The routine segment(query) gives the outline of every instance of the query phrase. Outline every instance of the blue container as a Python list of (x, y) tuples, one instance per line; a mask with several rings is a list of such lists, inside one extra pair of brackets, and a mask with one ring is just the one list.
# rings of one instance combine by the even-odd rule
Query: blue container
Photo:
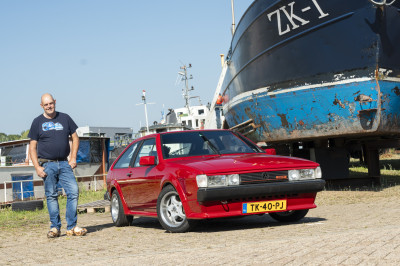
[(22, 200), (21, 185), (22, 184), (23, 199), (34, 197), (34, 188), (33, 181), (26, 181), (24, 180), (33, 180), (33, 175), (29, 174), (25, 174), (21, 175), (12, 175), (12, 181), (24, 181), (26, 182), (20, 182), (13, 183), (12, 187), (13, 191), (13, 200)]

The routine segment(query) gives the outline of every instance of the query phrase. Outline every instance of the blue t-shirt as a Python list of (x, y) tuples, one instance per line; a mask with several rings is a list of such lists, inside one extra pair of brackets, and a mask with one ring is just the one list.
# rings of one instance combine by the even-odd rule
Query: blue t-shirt
[(34, 119), (31, 126), (28, 136), (31, 140), (36, 140), (38, 144), (37, 148), (38, 158), (53, 160), (57, 160), (66, 159), (70, 153), (69, 136), (76, 132), (77, 126), (70, 116), (64, 113), (56, 112), (56, 116), (52, 119), (47, 119), (43, 114)]

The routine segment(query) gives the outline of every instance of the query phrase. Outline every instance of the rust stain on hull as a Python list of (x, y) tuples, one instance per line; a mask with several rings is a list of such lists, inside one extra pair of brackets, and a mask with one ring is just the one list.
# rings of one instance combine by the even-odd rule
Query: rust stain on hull
[(281, 119), (282, 126), (286, 128), (289, 128), (289, 124), (287, 118), (286, 119), (286, 114), (277, 114)]
[(334, 105), (338, 105), (342, 108), (345, 109), (345, 104), (343, 104), (339, 99), (338, 100), (336, 96), (335, 99), (333, 103)]
[(395, 88), (394, 87), (392, 91), (398, 96), (400, 96), (400, 91), (397, 85)]

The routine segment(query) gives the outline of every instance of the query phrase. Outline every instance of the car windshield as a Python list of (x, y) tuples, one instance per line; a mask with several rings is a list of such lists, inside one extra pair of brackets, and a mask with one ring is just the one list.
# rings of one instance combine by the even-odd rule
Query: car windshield
[(244, 138), (229, 131), (189, 131), (184, 132), (165, 134), (161, 135), (161, 139), (163, 151), (163, 155), (165, 159), (192, 156), (219, 154), (257, 153), (262, 152), (262, 150), (252, 143)]

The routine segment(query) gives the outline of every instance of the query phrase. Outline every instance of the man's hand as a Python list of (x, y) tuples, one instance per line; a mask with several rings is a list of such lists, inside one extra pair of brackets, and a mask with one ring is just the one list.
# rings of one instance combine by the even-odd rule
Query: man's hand
[(45, 171), (43, 170), (46, 168), (39, 166), (36, 168), (37, 175), (42, 178), (45, 178), (47, 175)]
[(73, 159), (69, 160), (69, 164), (73, 170), (75, 167), (76, 169), (77, 165), (76, 160), (71, 160)]

